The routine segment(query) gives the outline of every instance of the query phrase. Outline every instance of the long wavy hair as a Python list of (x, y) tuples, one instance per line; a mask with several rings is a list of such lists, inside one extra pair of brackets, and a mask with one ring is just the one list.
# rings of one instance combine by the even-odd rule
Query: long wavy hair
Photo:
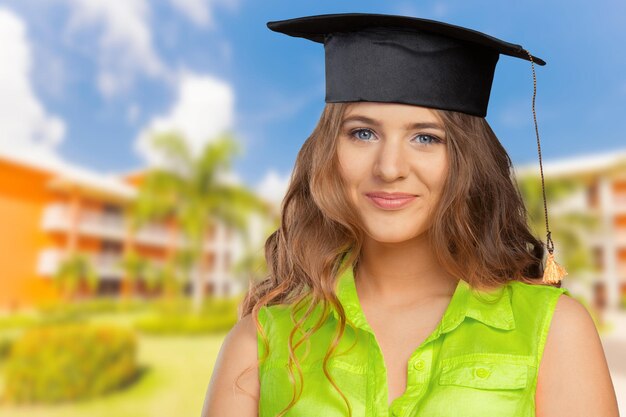
[[(346, 322), (345, 313), (334, 291), (335, 279), (344, 271), (339, 271), (340, 260), (350, 251), (346, 266), (358, 268), (359, 258), (365, 235), (364, 226), (341, 178), (337, 153), (337, 143), (343, 116), (350, 103), (327, 103), (318, 123), (299, 151), (286, 194), (282, 202), (280, 227), (265, 241), (265, 256), (269, 273), (265, 279), (251, 285), (240, 307), (240, 317), (252, 314), (258, 331), (262, 338), (266, 354), (259, 363), (269, 355), (269, 341), (258, 319), (259, 308), (278, 304), (293, 305), (291, 316), (294, 326), (288, 341), (290, 378), (293, 384), (295, 379), (292, 367), (295, 363), (301, 382), (303, 377), (295, 352), (325, 321), (329, 308), (334, 308), (340, 317), (338, 329), (323, 362), (324, 373), (346, 403), (350, 416), (352, 412), (349, 402), (328, 372), (327, 363), (344, 333)], [(431, 211), (433, 216), (428, 238), (438, 261), (452, 277), (464, 280), (473, 288), (495, 287), (513, 279), (537, 285), (543, 273), (544, 243), (533, 236), (528, 226), (526, 209), (513, 174), (511, 159), (484, 118), (451, 111), (434, 110), (443, 123), (446, 136), (449, 169), (437, 207)], [(322, 306), (324, 312), (315, 325), (296, 340), (300, 328), (317, 306)], [(283, 416), (301, 397), (294, 384), (292, 401), (277, 416)], [(297, 320), (295, 314), (303, 309), (306, 300), (309, 304), (306, 312)]]

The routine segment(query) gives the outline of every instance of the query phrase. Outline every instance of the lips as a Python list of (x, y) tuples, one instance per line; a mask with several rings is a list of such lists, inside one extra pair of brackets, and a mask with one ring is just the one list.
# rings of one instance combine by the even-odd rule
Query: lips
[(402, 193), (396, 192), (392, 193), (386, 192), (369, 192), (371, 193), (366, 193), (367, 196), (371, 198), (397, 199), (405, 199), (410, 198), (418, 196), (417, 195), (406, 193)]
[(371, 193), (366, 193), (366, 195), (371, 202), (377, 207), (386, 210), (396, 210), (400, 209), (409, 204), (418, 197), (417, 195), (401, 193), (373, 192)]

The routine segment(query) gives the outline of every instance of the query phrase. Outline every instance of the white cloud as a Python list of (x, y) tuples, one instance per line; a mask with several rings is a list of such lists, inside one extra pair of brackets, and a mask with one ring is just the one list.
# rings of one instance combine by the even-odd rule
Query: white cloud
[(266, 173), (264, 178), (260, 181), (256, 187), (256, 192), (261, 196), (274, 204), (279, 205), (284, 197), (290, 181), (290, 174), (282, 177), (275, 171), (272, 169)]
[(70, 6), (71, 12), (67, 29), (69, 36), (74, 37), (81, 36), (90, 31), (98, 28), (98, 42), (97, 47), (99, 70), (97, 81), (98, 86), (102, 94), (108, 97), (116, 95), (132, 86), (135, 77), (139, 74), (155, 77), (167, 76), (167, 69), (155, 50), (148, 22), (150, 9), (146, 0), (62, 0)]
[(225, 82), (207, 75), (201, 75), (188, 72), (184, 72), (179, 75), (178, 95), (174, 104), (167, 114), (153, 118), (140, 133), (135, 143), (135, 150), (149, 163), (158, 165), (161, 161), (160, 155), (151, 147), (150, 140), (154, 134), (171, 131), (178, 131), (187, 139), (189, 147), (195, 154), (199, 153), (206, 143), (212, 140), (225, 131), (232, 128), (234, 116), (234, 92), (231, 86)]
[(191, 21), (198, 26), (209, 27), (214, 26), (215, 20), (213, 14), (213, 8), (219, 6), (223, 6), (227, 8), (234, 9), (238, 8), (238, 0), (169, 0), (172, 6), (187, 17)]
[(37, 152), (52, 153), (65, 136), (65, 124), (63, 120), (47, 113), (34, 91), (31, 80), (32, 58), (31, 46), (28, 39), (26, 26), (21, 18), (11, 11), (5, 8), (0, 8), (0, 64), (0, 106), (0, 149), (31, 149), (38, 148)]

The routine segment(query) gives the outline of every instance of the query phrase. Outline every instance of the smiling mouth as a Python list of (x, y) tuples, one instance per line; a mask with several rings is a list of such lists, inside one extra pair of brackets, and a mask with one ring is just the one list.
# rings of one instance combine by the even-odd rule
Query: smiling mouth
[(413, 202), (418, 196), (388, 197), (384, 197), (377, 195), (367, 195), (367, 197), (376, 207), (387, 210), (395, 210), (403, 208)]

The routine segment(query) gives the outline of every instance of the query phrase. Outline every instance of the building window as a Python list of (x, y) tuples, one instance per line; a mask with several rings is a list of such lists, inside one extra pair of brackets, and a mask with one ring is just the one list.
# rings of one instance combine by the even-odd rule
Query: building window
[(123, 221), (123, 210), (121, 206), (110, 204), (104, 204), (102, 207), (102, 221), (107, 224), (114, 225), (120, 225)]
[(593, 249), (593, 264), (597, 271), (602, 271), (604, 268), (604, 263), (603, 252), (602, 248), (598, 247), (597, 247)]
[(119, 296), (121, 289), (121, 284), (119, 280), (107, 279), (101, 279), (98, 281), (97, 294), (99, 296)]
[(595, 179), (589, 186), (587, 189), (587, 202), (589, 207), (592, 208), (597, 208), (599, 205), (599, 182)]

